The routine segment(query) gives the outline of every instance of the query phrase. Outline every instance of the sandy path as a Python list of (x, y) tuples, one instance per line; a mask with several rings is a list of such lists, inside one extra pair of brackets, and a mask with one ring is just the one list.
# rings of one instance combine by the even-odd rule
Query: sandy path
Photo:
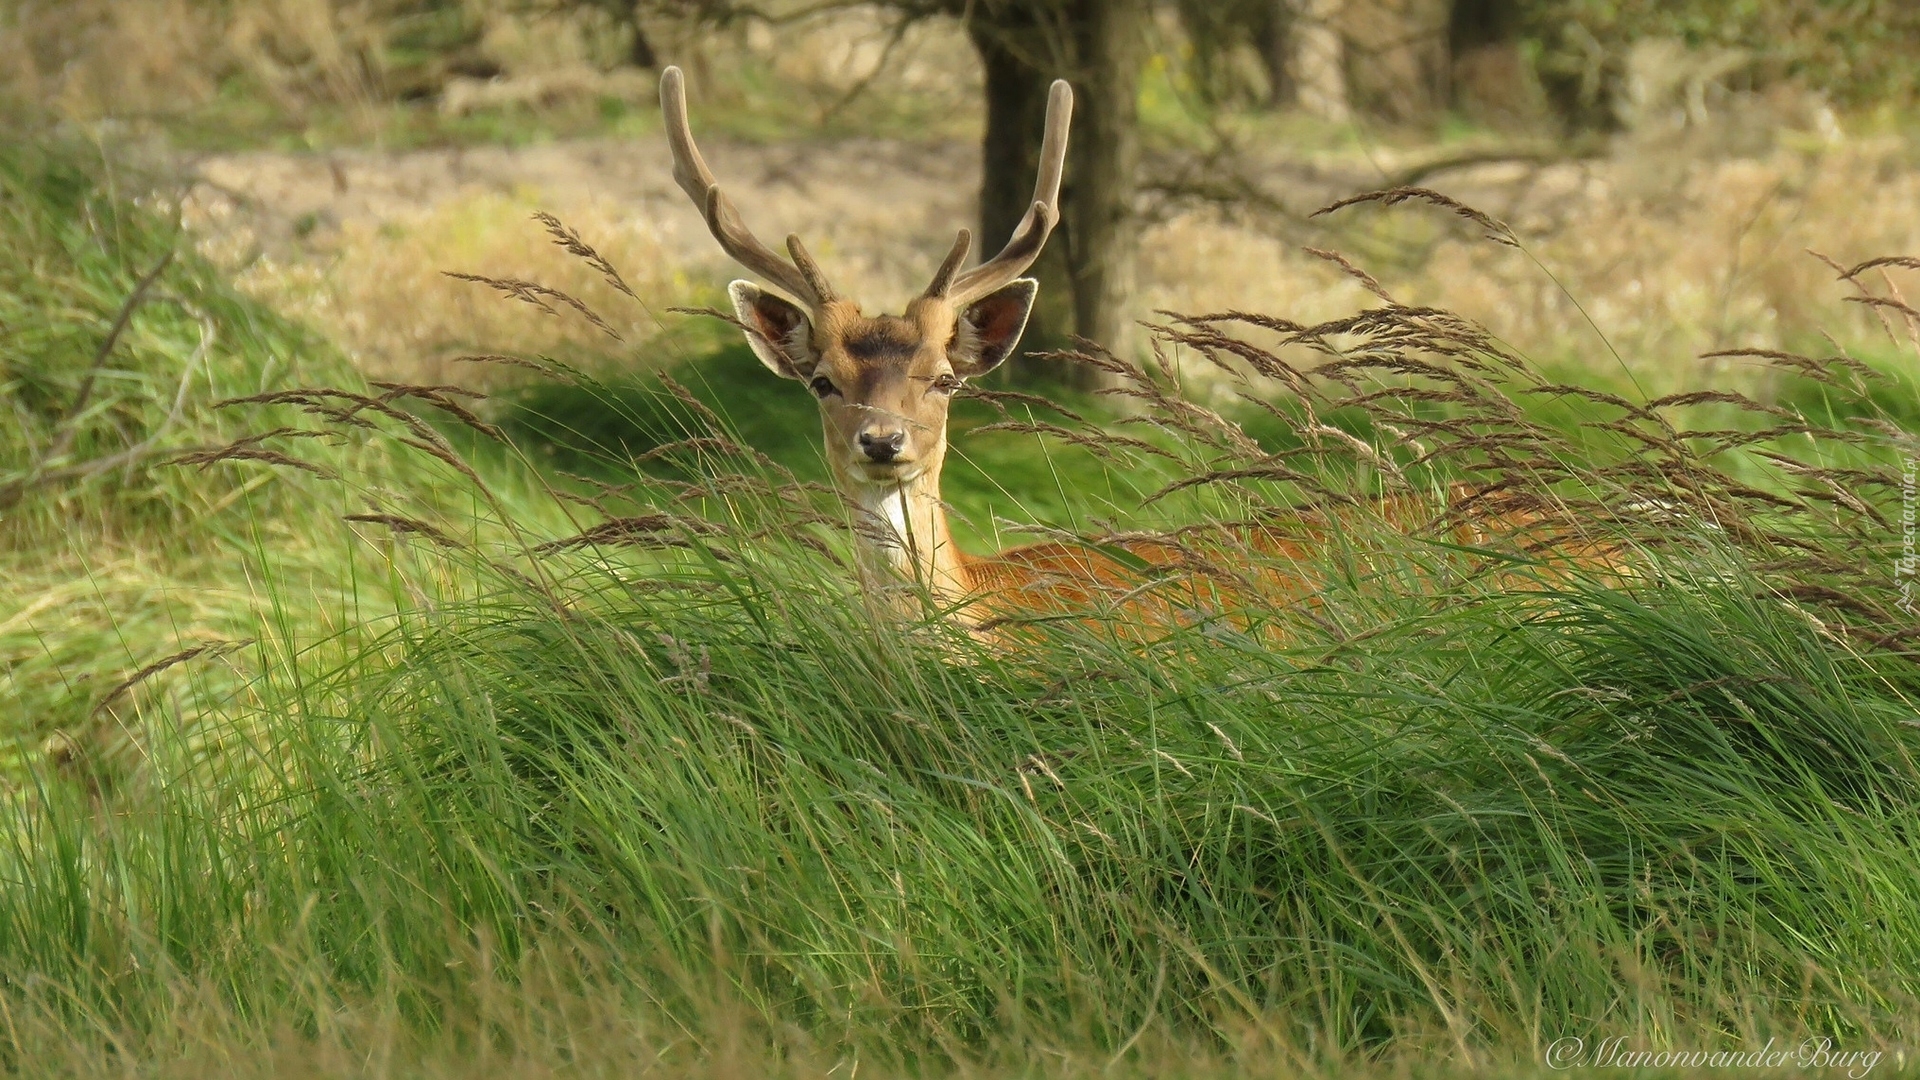
[[(664, 137), (571, 142), (517, 148), (475, 147), (393, 153), (351, 151), (306, 155), (262, 151), (204, 157), (194, 164), (198, 199), (229, 204), (267, 252), (283, 258), (326, 249), (328, 234), (420, 215), (441, 205), (490, 193), (563, 208), (591, 204), (608, 209), (657, 239), (663, 256), (697, 273), (726, 274), (725, 262), (688, 199), (671, 181), (671, 160)], [(902, 283), (929, 275), (960, 226), (972, 222), (978, 182), (977, 149), (966, 144), (906, 145), (881, 141), (766, 146), (707, 139), (702, 148), (723, 184), (762, 239), (777, 246), (788, 232), (798, 232), (849, 288), (869, 288), (877, 305), (889, 306)]]
[[(1264, 216), (1206, 206), (1163, 207), (1145, 232), (1135, 314), (1241, 308), (1306, 320), (1335, 317), (1375, 301), (1335, 268), (1301, 251), (1303, 242), (1372, 254), (1369, 267), (1404, 302), (1447, 306), (1478, 319), (1537, 357), (1631, 357), (1682, 378), (1709, 348), (1803, 346), (1823, 331), (1871, 330), (1805, 250), (1814, 247), (1846, 262), (1920, 250), (1920, 169), (1904, 141), (1882, 138), (1816, 145), (1783, 141), (1764, 153), (1727, 156), (1672, 141), (1594, 161), (1536, 166), (1508, 163), (1453, 170), (1428, 182), (1502, 217), (1519, 229), (1526, 251), (1500, 247), (1443, 213), (1413, 209), (1347, 211), (1336, 221), (1307, 222), (1305, 212), (1329, 199), (1369, 188), (1423, 149), (1396, 155), (1376, 149), (1306, 160), (1281, 145), (1255, 146), (1244, 170), (1286, 208)], [(671, 177), (670, 155), (661, 136), (532, 146), (317, 154), (258, 152), (205, 156), (191, 163), (190, 219), (258, 291), (330, 328), (370, 369), (446, 377), (438, 360), (462, 350), (537, 351), (604, 347), (588, 328), (506, 309), (439, 275), (445, 268), (533, 278), (606, 300), (596, 277), (556, 252), (527, 217), (537, 208), (558, 213), (609, 256), (650, 303), (713, 303), (726, 280), (736, 275)], [(861, 297), (869, 311), (894, 310), (923, 285), (959, 227), (974, 221), (978, 149), (970, 143), (907, 144), (877, 140), (757, 145), (714, 138), (702, 144), (716, 173), (764, 241), (800, 232), (842, 290)], [(631, 345), (667, 324), (652, 311), (620, 326)]]

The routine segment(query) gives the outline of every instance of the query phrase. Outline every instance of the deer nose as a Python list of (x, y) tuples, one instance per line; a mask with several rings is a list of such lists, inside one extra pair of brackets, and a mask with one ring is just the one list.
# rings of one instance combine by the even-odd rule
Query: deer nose
[(873, 432), (861, 432), (857, 440), (861, 449), (872, 462), (884, 464), (893, 461), (903, 448), (906, 438), (904, 431), (887, 434), (877, 434)]

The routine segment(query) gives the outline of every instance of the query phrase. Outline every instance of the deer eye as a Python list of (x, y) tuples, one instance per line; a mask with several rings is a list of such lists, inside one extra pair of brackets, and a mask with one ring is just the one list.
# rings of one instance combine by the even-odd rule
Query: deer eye
[(939, 393), (951, 394), (961, 387), (961, 380), (951, 374), (942, 374), (931, 381), (931, 389)]
[(809, 384), (811, 389), (819, 398), (823, 399), (841, 393), (831, 381), (824, 377), (815, 377)]

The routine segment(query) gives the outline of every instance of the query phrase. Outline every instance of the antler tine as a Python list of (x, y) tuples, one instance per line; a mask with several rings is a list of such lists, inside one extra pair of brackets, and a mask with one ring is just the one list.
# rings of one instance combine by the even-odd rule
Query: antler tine
[(725, 252), (741, 264), (816, 310), (833, 297), (830, 289), (814, 287), (826, 283), (814, 265), (812, 274), (805, 273), (756, 239), (745, 225), (730, 199), (722, 192), (693, 140), (687, 113), (683, 72), (676, 66), (668, 66), (662, 73), (660, 93), (665, 125), (675, 163), (674, 178), (702, 212), (710, 230)]
[(931, 298), (946, 297), (953, 283), (954, 275), (969, 253), (971, 246), (971, 231), (962, 227), (958, 232), (954, 246), (936, 271), (923, 296)]
[(806, 249), (797, 234), (789, 234), (786, 241), (789, 252), (795, 265), (822, 305), (837, 299), (837, 295), (819, 266)]
[(1058, 220), (1059, 190), (1063, 174), (1073, 102), (1072, 89), (1065, 80), (1055, 80), (1050, 91), (1045, 129), (1032, 205), (1001, 252), (987, 262), (959, 277), (949, 291), (954, 304), (962, 307), (1010, 283), (1028, 269), (1039, 254)]

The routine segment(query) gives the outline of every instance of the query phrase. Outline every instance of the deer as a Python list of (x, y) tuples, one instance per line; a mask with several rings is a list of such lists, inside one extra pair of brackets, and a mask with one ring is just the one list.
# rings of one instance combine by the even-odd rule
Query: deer
[[(1070, 610), (1114, 593), (1156, 623), (1178, 618), (1193, 605), (1205, 606), (1251, 584), (1267, 599), (1310, 598), (1310, 575), (1264, 571), (1257, 582), (1195, 564), (1193, 548), (1160, 540), (1127, 540), (1108, 545), (1048, 541), (975, 557), (956, 546), (940, 492), (951, 402), (967, 383), (996, 369), (1013, 354), (1031, 314), (1039, 282), (1026, 274), (1056, 226), (1074, 94), (1065, 79), (1051, 84), (1033, 198), (1000, 252), (963, 271), (973, 236), (963, 227), (926, 288), (897, 315), (866, 315), (856, 301), (837, 292), (797, 235), (788, 235), (784, 258), (754, 236), (702, 157), (691, 132), (682, 72), (671, 65), (662, 74), (661, 100), (676, 182), (700, 211), (723, 252), (775, 288), (737, 279), (727, 286), (735, 317), (757, 359), (775, 375), (804, 384), (818, 398), (826, 459), (835, 491), (855, 516), (856, 565), (868, 597), (916, 591), (971, 630), (984, 633), (1016, 613)], [(1305, 563), (1324, 545), (1331, 522), (1325, 516), (1307, 515), (1284, 525), (1255, 529), (1250, 542), (1265, 555)], [(1146, 596), (1139, 570), (1181, 580), (1172, 599)], [(1404, 528), (1425, 503), (1402, 498), (1381, 507), (1382, 515)], [(1468, 543), (1481, 537), (1477, 528), (1454, 538)]]

